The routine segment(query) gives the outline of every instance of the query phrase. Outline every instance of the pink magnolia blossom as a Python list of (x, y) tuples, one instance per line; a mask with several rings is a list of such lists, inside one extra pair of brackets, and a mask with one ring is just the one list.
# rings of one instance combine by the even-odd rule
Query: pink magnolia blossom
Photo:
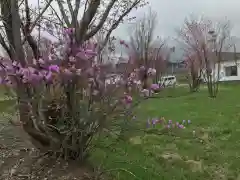
[(59, 73), (60, 71), (60, 69), (58, 65), (50, 65), (48, 69), (49, 69), (49, 71), (55, 72)]
[(150, 88), (155, 91), (160, 89), (159, 85), (157, 84), (152, 84)]
[(156, 75), (156, 69), (152, 68), (149, 68), (148, 70), (148, 74), (150, 75), (154, 75), (152, 76)]
[(129, 95), (125, 95), (124, 98), (124, 103), (129, 104), (131, 104), (133, 100), (133, 98)]

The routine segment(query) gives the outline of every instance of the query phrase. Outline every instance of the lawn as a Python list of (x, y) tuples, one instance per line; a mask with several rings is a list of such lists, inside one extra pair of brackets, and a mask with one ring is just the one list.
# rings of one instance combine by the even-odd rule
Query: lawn
[[(96, 165), (102, 164), (101, 168), (105, 169), (110, 179), (125, 180), (185, 180), (222, 180), (226, 179), (231, 180), (240, 180), (240, 122), (240, 102), (238, 98), (240, 90), (240, 85), (235, 84), (233, 85), (221, 85), (219, 96), (215, 99), (208, 98), (206, 87), (202, 87), (199, 93), (189, 94), (187, 87), (163, 90), (157, 97), (147, 100), (137, 108), (135, 124), (146, 129), (146, 123), (148, 118), (163, 117), (168, 120), (170, 119), (174, 121), (191, 120), (192, 123), (184, 129), (179, 130), (172, 133), (165, 133), (161, 135), (156, 133), (133, 133), (124, 141), (119, 141), (116, 145), (111, 145), (113, 138), (105, 138), (98, 141), (97, 148), (92, 154), (90, 160)], [(0, 107), (2, 111), (7, 111), (8, 107), (12, 105), (14, 101), (0, 101)], [(158, 129), (154, 129), (158, 132)]]
[[(150, 99), (143, 103), (137, 110), (137, 121), (144, 127), (146, 124), (146, 119), (150, 117), (164, 117), (179, 122), (190, 119), (193, 122), (185, 129), (181, 130), (172, 135), (168, 133), (162, 135), (152, 134), (137, 134), (129, 137), (129, 141), (122, 141), (112, 148), (99, 149), (93, 153), (92, 161), (102, 163), (104, 168), (109, 169), (114, 179), (125, 180), (141, 179), (142, 180), (181, 180), (185, 179), (189, 180), (224, 179), (240, 179), (240, 121), (240, 103), (239, 98), (240, 86), (236, 85), (221, 85), (219, 96), (215, 99), (208, 98), (207, 91), (204, 87), (200, 92), (188, 95), (187, 89), (182, 88), (168, 91), (162, 93), (159, 98)], [(104, 139), (101, 143), (105, 144), (110, 143), (111, 139)]]

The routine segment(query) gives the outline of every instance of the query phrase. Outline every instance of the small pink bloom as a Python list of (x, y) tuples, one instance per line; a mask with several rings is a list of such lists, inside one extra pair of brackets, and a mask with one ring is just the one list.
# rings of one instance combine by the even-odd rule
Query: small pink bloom
[(151, 87), (152, 90), (156, 90), (160, 89), (159, 85), (157, 84), (152, 84)]
[(181, 129), (182, 129), (186, 128), (182, 125), (177, 126)]
[(60, 69), (58, 65), (50, 65), (48, 69), (49, 69), (49, 71), (55, 72), (59, 73)]
[(133, 100), (131, 96), (129, 95), (125, 95), (124, 100), (125, 103), (127, 104), (131, 104)]
[(122, 45), (126, 43), (125, 42), (124, 40), (120, 40), (120, 44)]

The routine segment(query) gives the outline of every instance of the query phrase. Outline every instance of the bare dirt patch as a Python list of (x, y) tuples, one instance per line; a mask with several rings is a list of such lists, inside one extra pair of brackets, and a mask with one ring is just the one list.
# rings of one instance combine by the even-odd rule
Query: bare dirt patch
[(0, 121), (0, 180), (27, 180), (31, 179), (42, 180), (85, 180), (92, 179), (92, 171), (88, 168), (80, 166), (77, 162), (69, 162), (62, 160), (48, 157), (40, 155), (39, 153), (32, 145), (27, 134), (20, 127), (16, 127), (10, 124), (5, 121)]

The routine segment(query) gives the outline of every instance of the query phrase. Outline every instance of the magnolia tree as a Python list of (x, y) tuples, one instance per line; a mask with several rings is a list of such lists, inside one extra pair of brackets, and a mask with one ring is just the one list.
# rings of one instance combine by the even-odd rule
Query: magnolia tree
[[(124, 19), (132, 9), (142, 6), (144, 2), (140, 0), (126, 1), (122, 1), (112, 0), (107, 3), (103, 3), (99, 0), (91, 1), (84, 1), (76, 0), (74, 4), (67, 0), (66, 6), (63, 1), (57, 1), (61, 13), (60, 16), (53, 10), (52, 16), (59, 20), (64, 20), (53, 28), (49, 27), (53, 33), (58, 32), (60, 43), (53, 44), (44, 49), (31, 34), (34, 27), (44, 20), (44, 14), (51, 6), (51, 0), (45, 3), (44, 7), (38, 10), (37, 16), (33, 16), (27, 0), (23, 1), (12, 0), (10, 1), (0, 1), (1, 16), (3, 23), (2, 33), (0, 37), (0, 43), (6, 51), (9, 57), (1, 59), (1, 70), (2, 84), (11, 88), (16, 92), (19, 112), (19, 118), (22, 123), (22, 127), (30, 136), (33, 143), (41, 150), (55, 153), (66, 158), (83, 159), (87, 154), (92, 141), (97, 133), (104, 131), (108, 131), (113, 122), (118, 118), (118, 122), (126, 121), (132, 117), (131, 109), (132, 105), (131, 89), (134, 85), (134, 80), (137, 76), (138, 70), (135, 70), (127, 80), (106, 88), (104, 84), (103, 77), (100, 64), (96, 64), (94, 60), (98, 53), (98, 42), (94, 42), (92, 38), (101, 28), (106, 35), (101, 47), (107, 42), (112, 32)], [(24, 42), (28, 44), (28, 51), (32, 50), (33, 58), (29, 60), (30, 56), (26, 56), (26, 52), (23, 47)], [(77, 12), (83, 7), (82, 16)], [(121, 129), (120, 135), (125, 132)], [(63, 8), (68, 7), (68, 11)], [(80, 21), (77, 17), (81, 17)]]
[(191, 91), (196, 91), (200, 85), (201, 79), (204, 79), (207, 83), (210, 98), (211, 97), (216, 97), (218, 92), (218, 87), (220, 68), (220, 63), (222, 60), (222, 52), (226, 51), (230, 48), (231, 44), (229, 44), (230, 40), (230, 25), (228, 21), (223, 23), (215, 23), (207, 19), (203, 18), (199, 20), (192, 18), (189, 19), (186, 19), (184, 24), (179, 33), (181, 39), (180, 43), (181, 42), (185, 50), (185, 57), (187, 67), (189, 70), (189, 79)]
[[(164, 68), (164, 59), (162, 55), (162, 47), (164, 46), (164, 42), (159, 40), (155, 41), (154, 42), (153, 36), (156, 24), (156, 13), (150, 10), (148, 14), (144, 15), (135, 25), (134, 27), (133, 34), (131, 37), (129, 54), (131, 59), (132, 59), (134, 65), (143, 69), (145, 68), (145, 70), (143, 74), (142, 73), (140, 78), (144, 89), (147, 89), (151, 87), (153, 83), (153, 79), (152, 78), (148, 78), (147, 74), (149, 73), (147, 69), (151, 68), (157, 78), (161, 72), (162, 68), (163, 66)], [(158, 89), (159, 89), (158, 85), (154, 84), (153, 86)]]

